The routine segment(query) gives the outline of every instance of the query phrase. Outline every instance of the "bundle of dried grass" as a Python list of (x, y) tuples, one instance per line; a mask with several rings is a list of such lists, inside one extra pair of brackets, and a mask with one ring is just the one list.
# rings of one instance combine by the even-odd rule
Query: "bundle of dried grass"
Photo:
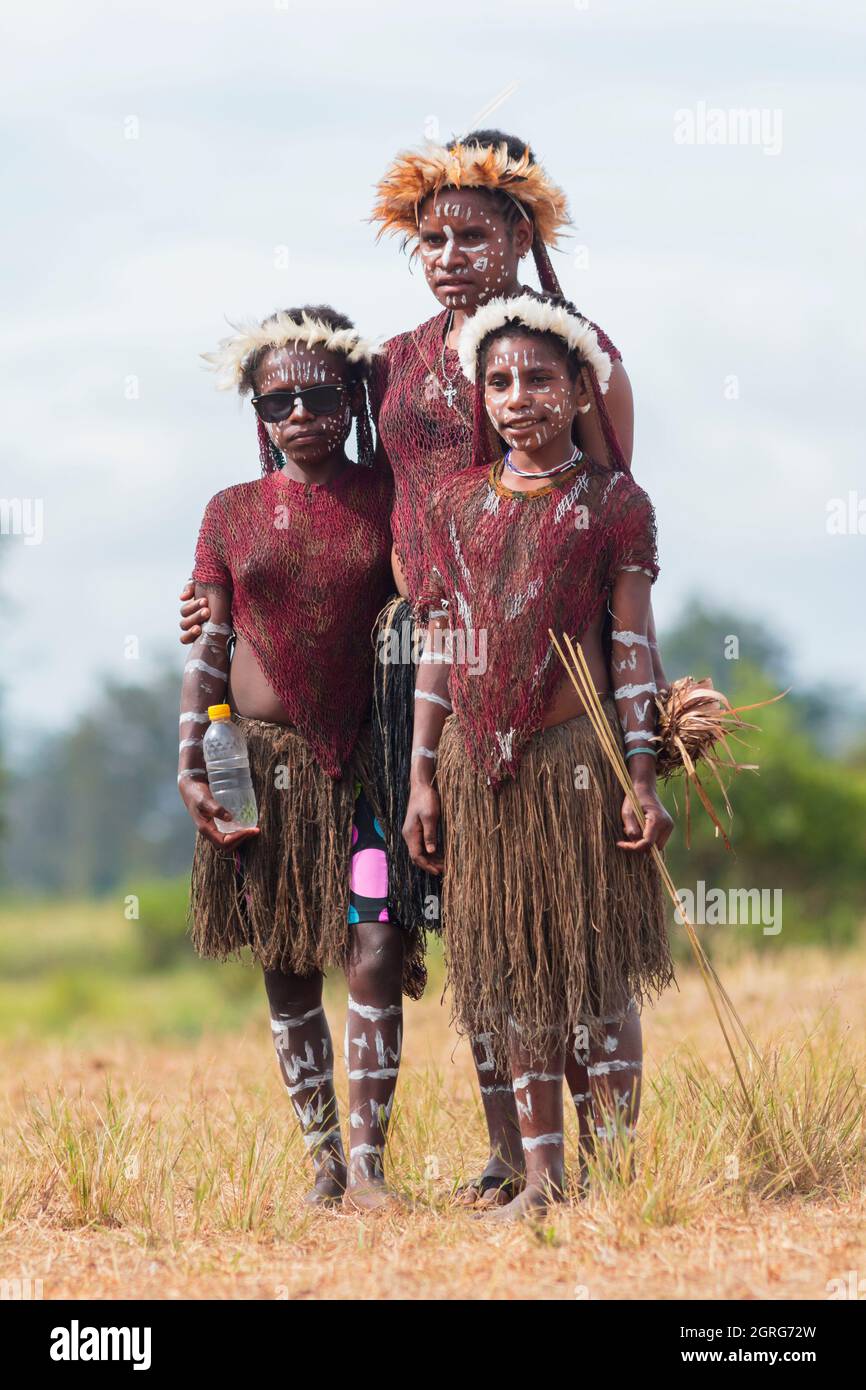
[(665, 781), (677, 773), (684, 774), (686, 845), (690, 845), (690, 793), (694, 791), (729, 851), (730, 842), (698, 773), (698, 764), (702, 763), (709, 769), (720, 790), (729, 820), (733, 814), (723, 774), (758, 771), (758, 764), (739, 762), (732, 751), (731, 741), (742, 743), (738, 736), (745, 729), (755, 730), (759, 727), (741, 719), (743, 713), (775, 702), (787, 692), (767, 700), (734, 708), (726, 696), (713, 688), (710, 678), (700, 680), (687, 676), (675, 680), (668, 689), (656, 698), (658, 715), (657, 732), (652, 741), (658, 745), (657, 775)]

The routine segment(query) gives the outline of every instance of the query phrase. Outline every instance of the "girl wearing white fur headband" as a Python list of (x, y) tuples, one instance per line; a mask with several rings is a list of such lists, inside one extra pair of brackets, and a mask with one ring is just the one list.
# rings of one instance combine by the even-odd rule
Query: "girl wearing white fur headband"
[[(611, 364), (592, 326), (559, 296), (526, 294), (491, 301), (466, 322), (458, 345), (463, 371), (475, 384), (474, 466), (454, 475), (431, 494), (426, 520), (430, 628), (417, 679), (410, 801), (403, 833), (414, 863), (442, 877), (442, 907), (448, 976), (457, 1026), (471, 1036), (486, 1035), (495, 1062), (512, 1075), (526, 1168), (526, 1188), (491, 1219), (530, 1216), (564, 1195), (562, 1084), (568, 1038), (600, 1047), (593, 1104), (598, 1131), (608, 1137), (633, 1130), (641, 1063), (619, 1047), (628, 1016), (672, 979), (664, 896), (647, 849), (665, 844), (673, 825), (655, 790), (655, 685), (648, 635), (650, 589), (658, 571), (652, 505), (624, 467), (617, 438), (607, 421), (608, 460), (593, 461), (575, 443), (575, 422), (588, 402), (602, 407)], [(643, 831), (613, 775), (581, 702), (555, 658), (549, 631), (580, 641), (615, 735), (624, 749), (646, 822)], [(436, 848), (441, 813), (445, 849)]]
[[(390, 588), (392, 477), (385, 462), (374, 459), (365, 385), (375, 351), (347, 318), (327, 306), (306, 306), (241, 327), (206, 358), (219, 374), (219, 386), (252, 395), (263, 476), (226, 488), (208, 502), (196, 551), (194, 585), (211, 610), (185, 667), (180, 714), (179, 790), (198, 832), (190, 889), (193, 943), (202, 955), (222, 960), (249, 950), (263, 970), (280, 1069), (316, 1175), (308, 1202), (370, 1210), (394, 1201), (384, 1181), (384, 1150), (399, 1068), (402, 1034), (402, 990), (417, 998), (424, 985), (423, 941), (390, 915), (377, 778), (373, 776), (369, 722), (373, 677), (372, 627)], [(202, 743), (211, 705), (228, 708), (245, 736), (259, 815), (257, 830), (223, 834), (224, 817), (206, 782)], [(344, 968), (350, 989), (346, 1043), (350, 1103), (349, 1152), (344, 1151), (334, 1087), (334, 1053), (322, 999), (323, 973)], [(344, 447), (355, 420), (359, 463), (349, 461)]]

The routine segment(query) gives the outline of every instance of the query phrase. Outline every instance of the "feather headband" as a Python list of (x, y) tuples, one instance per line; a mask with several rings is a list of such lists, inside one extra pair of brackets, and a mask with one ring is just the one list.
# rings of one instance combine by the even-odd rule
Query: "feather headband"
[(555, 245), (561, 229), (570, 224), (566, 197), (562, 190), (552, 182), (540, 164), (532, 162), (528, 148), (519, 159), (511, 158), (505, 141), (496, 145), (457, 144), (452, 149), (432, 144), (422, 151), (407, 151), (399, 154), (376, 188), (378, 199), (370, 218), (381, 223), (379, 234), (400, 231), (409, 236), (417, 235), (420, 203), (430, 194), (446, 188), (498, 190), (508, 194), (532, 220), (539, 238), (547, 244)]
[(302, 313), (300, 322), (283, 310), (260, 323), (252, 322), (231, 326), (236, 329), (234, 336), (222, 339), (216, 352), (202, 354), (203, 359), (219, 374), (217, 384), (220, 389), (241, 388), (245, 369), (253, 354), (266, 350), (286, 347), (289, 343), (300, 342), (309, 347), (343, 354), (349, 362), (369, 365), (381, 349), (361, 336), (354, 328), (334, 328), (322, 320)]
[(458, 350), (462, 370), (469, 381), (475, 382), (479, 345), (490, 332), (514, 321), (533, 331), (555, 334), (566, 342), (570, 351), (574, 352), (594, 370), (601, 392), (605, 394), (611, 373), (611, 358), (600, 348), (596, 331), (586, 319), (567, 311), (564, 307), (546, 302), (528, 293), (512, 297), (492, 299), (466, 321), (459, 337)]

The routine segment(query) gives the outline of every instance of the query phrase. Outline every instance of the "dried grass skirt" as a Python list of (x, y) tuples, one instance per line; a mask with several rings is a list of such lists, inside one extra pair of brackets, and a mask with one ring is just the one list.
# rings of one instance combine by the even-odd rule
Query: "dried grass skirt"
[[(261, 967), (307, 976), (315, 972), (346, 967), (352, 931), (348, 921), (352, 827), (357, 785), (361, 785), (381, 820), (381, 804), (372, 770), (369, 728), (363, 729), (342, 779), (336, 781), (321, 769), (305, 739), (293, 728), (265, 721), (234, 716), (247, 742), (252, 780), (258, 804), (260, 835), (242, 844), (234, 853), (222, 853), (201, 835), (197, 836), (191, 879), (190, 926), (193, 943), (201, 955), (222, 960), (240, 955), (247, 946)], [(404, 991), (416, 999), (424, 988), (423, 942), (416, 933), (404, 933)]]
[[(528, 743), (516, 776), (495, 794), (467, 759), (456, 719), (447, 719), (440, 744), (437, 778), (442, 804), (445, 852), (442, 911), (448, 977), (457, 1027), (469, 1035), (488, 1034), (499, 1063), (506, 1063), (510, 1032), (515, 1029), (521, 1042), (539, 1055), (567, 1030), (585, 1022), (594, 1038), (601, 1036), (604, 1020), (621, 1015), (633, 995), (638, 1006), (665, 988), (674, 978), (667, 931), (667, 902), (652, 857), (620, 850), (622, 793), (586, 715), (537, 733)], [(609, 722), (621, 741), (615, 708), (610, 700), (604, 703)]]

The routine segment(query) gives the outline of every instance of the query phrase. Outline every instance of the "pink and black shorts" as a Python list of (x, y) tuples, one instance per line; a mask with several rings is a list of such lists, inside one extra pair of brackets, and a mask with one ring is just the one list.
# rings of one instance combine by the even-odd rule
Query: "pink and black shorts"
[(356, 797), (352, 831), (352, 844), (350, 866), (350, 904), (348, 910), (348, 920), (350, 924), (373, 921), (390, 922), (388, 907), (388, 863), (383, 830), (360, 783), (356, 783)]

